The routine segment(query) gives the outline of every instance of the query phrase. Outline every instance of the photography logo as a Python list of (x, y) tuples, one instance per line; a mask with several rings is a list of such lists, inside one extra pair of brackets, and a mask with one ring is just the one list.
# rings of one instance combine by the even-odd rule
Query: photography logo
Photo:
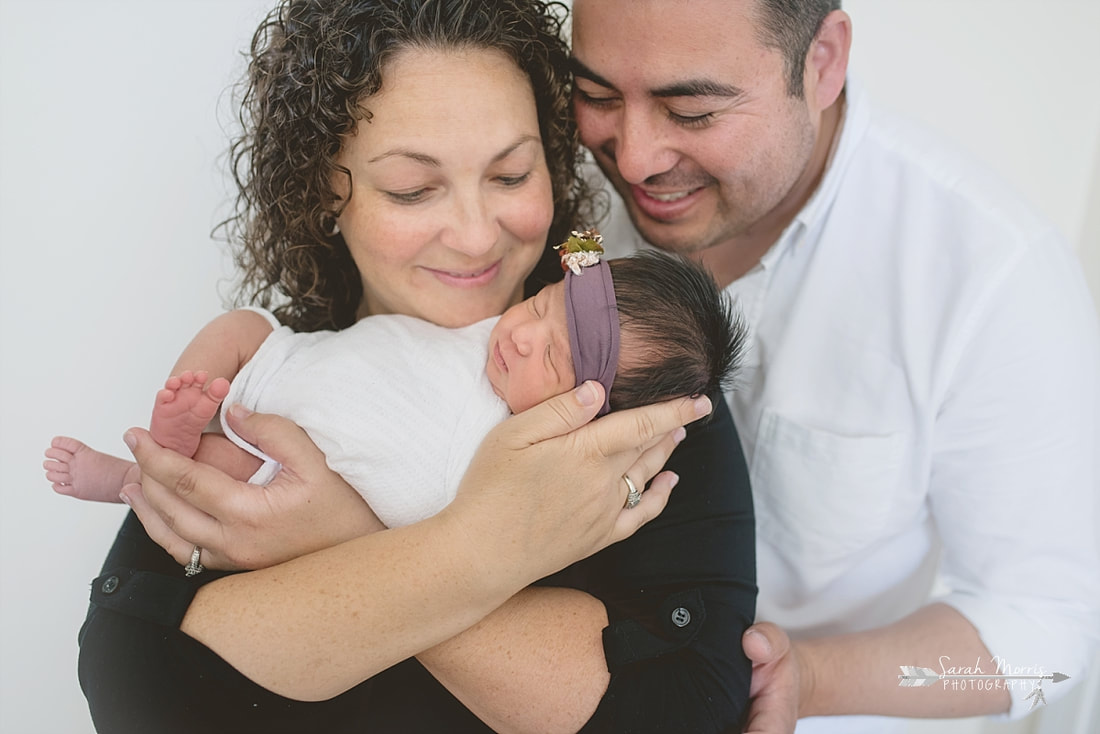
[[(1012, 674), (942, 674), (926, 667), (910, 666), (900, 666), (902, 673), (898, 675), (900, 687), (929, 687), (941, 681), (946, 690), (952, 682), (963, 682), (967, 681), (978, 682), (969, 684), (969, 688), (999, 688), (1011, 681), (1020, 680), (1036, 680), (1035, 686), (1024, 700), (1031, 700), (1030, 710), (1046, 703), (1042, 687), (1042, 681), (1049, 680), (1056, 684), (1066, 680), (1070, 677), (1058, 672), (1041, 675)], [(954, 683), (952, 687), (959, 689), (958, 683)]]

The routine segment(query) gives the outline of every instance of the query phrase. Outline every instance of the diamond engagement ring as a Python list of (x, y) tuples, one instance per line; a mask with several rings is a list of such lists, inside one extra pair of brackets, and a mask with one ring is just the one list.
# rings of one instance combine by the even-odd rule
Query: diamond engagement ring
[(196, 575), (202, 572), (205, 568), (201, 565), (200, 560), (202, 549), (200, 546), (196, 545), (191, 556), (190, 563), (185, 566), (185, 576), (190, 577)]
[(640, 502), (641, 494), (637, 489), (634, 483), (628, 476), (624, 474), (623, 478), (628, 487), (628, 494), (625, 503), (625, 508), (628, 509), (634, 508)]

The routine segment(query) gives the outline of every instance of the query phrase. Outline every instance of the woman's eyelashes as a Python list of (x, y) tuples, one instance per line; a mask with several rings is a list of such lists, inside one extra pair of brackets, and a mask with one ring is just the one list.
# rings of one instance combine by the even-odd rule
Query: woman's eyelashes
[[(428, 200), (437, 187), (428, 186), (405, 191), (397, 190), (384, 190), (383, 194), (388, 198), (396, 203), (403, 204), (415, 204)], [(520, 174), (495, 175), (492, 180), (505, 188), (518, 188), (531, 179), (532, 172), (528, 171)]]
[(506, 187), (517, 187), (529, 180), (532, 172), (528, 171), (524, 173), (516, 175), (499, 175), (494, 179)]
[(385, 191), (384, 194), (396, 203), (405, 204), (413, 204), (418, 203), (426, 198), (430, 190), (427, 188), (415, 189), (417, 190), (403, 192), (395, 191)]

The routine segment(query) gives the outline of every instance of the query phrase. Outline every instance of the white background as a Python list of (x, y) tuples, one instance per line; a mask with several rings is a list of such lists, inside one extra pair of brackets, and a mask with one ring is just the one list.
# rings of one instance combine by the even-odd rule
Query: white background
[[(0, 0), (0, 591), (0, 732), (85, 734), (92, 729), (76, 679), (76, 634), (85, 612), (89, 586), (123, 515), (123, 506), (84, 504), (53, 494), (41, 474), (41, 453), (54, 433), (72, 434), (99, 448), (126, 455), (120, 437), (126, 427), (146, 423), (152, 398), (187, 338), (220, 310), (230, 266), (208, 234), (226, 210), (228, 195), (221, 173), (232, 107), (226, 90), (243, 68), (241, 55), (270, 0)], [(1100, 292), (1100, 97), (1095, 75), (1100, 66), (1100, 2), (1090, 0), (850, 0), (844, 4), (855, 20), (853, 69), (880, 101), (924, 119), (1002, 173), (1061, 228), (1083, 257), (1094, 294)], [(993, 731), (1070, 731), (1072, 726), (1097, 726), (1098, 714), (1087, 711), (1099, 688), (1092, 686), (1022, 725)], [(973, 722), (933, 730), (976, 731)]]

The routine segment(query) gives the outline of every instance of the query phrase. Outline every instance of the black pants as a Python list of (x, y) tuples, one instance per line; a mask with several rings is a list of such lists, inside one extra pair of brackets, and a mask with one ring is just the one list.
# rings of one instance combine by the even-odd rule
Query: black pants
[[(691, 431), (668, 464), (682, 477), (664, 513), (632, 537), (540, 583), (584, 589), (606, 603), (611, 623), (603, 634), (612, 682), (586, 732), (720, 732), (736, 730), (745, 713), (751, 665), (741, 652), (740, 635), (753, 620), (756, 594), (752, 503), (743, 456), (726, 406), (719, 400), (712, 421)], [(250, 681), (205, 646), (180, 632), (177, 626), (198, 587), (224, 575), (209, 571), (186, 580), (181, 567), (149, 538), (132, 512), (125, 521), (91, 591), (91, 607), (80, 633), (79, 679), (99, 733), (171, 734), (177, 732), (280, 734), (284, 732), (438, 732), (450, 734), (490, 731), (411, 658), (335, 698), (321, 702), (298, 702), (272, 693)]]

